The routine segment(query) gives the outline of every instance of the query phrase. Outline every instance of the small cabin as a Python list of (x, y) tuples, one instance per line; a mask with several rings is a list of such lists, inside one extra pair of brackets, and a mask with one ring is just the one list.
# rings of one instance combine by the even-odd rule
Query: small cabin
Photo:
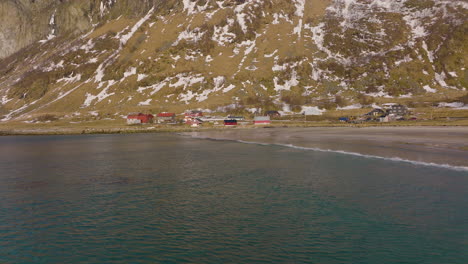
[(393, 114), (399, 116), (404, 116), (408, 114), (409, 112), (407, 107), (403, 105), (399, 104), (395, 105), (392, 105), (388, 111), (389, 114)]
[(227, 126), (237, 126), (237, 120), (235, 119), (227, 119), (225, 120), (224, 121), (224, 125)]
[(254, 118), (254, 124), (257, 125), (262, 125), (271, 124), (270, 116), (257, 116), (255, 117)]
[(140, 124), (153, 123), (154, 116), (150, 114), (147, 114), (139, 113), (137, 114), (129, 114), (127, 117), (127, 124)]
[(163, 113), (159, 113), (157, 116), (158, 123), (172, 123), (176, 121), (176, 115), (175, 113), (161, 112)]
[(190, 117), (185, 117), (185, 119), (184, 119), (186, 124), (193, 126), (191, 127), (196, 127), (200, 126), (203, 122), (200, 118)]

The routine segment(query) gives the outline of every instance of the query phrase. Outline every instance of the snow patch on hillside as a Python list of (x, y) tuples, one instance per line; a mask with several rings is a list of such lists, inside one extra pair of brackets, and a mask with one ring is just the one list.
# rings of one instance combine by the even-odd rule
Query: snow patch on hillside
[(16, 113), (21, 113), (29, 107), (34, 105), (41, 99), (38, 99), (30, 103), (26, 103), (22, 106), (12, 111), (10, 111), (6, 116), (5, 114), (4, 118), (0, 120), (2, 121), (7, 121), (12, 119), (14, 115), (18, 114)]
[(173, 83), (172, 83), (168, 86), (177, 88), (178, 87), (183, 87), (184, 90), (189, 87), (195, 84), (203, 82), (205, 78), (200, 74), (198, 74), (194, 76), (183, 74), (178, 74), (177, 76), (176, 74), (177, 82)]
[(152, 99), (148, 99), (145, 101), (140, 102), (139, 101), (138, 106), (149, 106), (151, 101), (152, 101)]
[(302, 29), (303, 25), (303, 21), (305, 4), (305, 0), (296, 0), (292, 1), (294, 2), (296, 8), (295, 15), (299, 17), (299, 21), (297, 26), (293, 29), (294, 34), (297, 34), (299, 38), (300, 36), (301, 38)]
[(342, 107), (338, 107), (335, 109), (340, 110), (345, 110), (360, 109), (363, 107), (361, 104), (352, 104), (354, 105), (350, 105)]
[(115, 95), (115, 93), (108, 93), (108, 89), (117, 82), (113, 81), (115, 80), (111, 80), (107, 82), (107, 86), (103, 89), (102, 88), (101, 92), (96, 95), (93, 95), (89, 93), (86, 93), (86, 98), (82, 106), (82, 108), (88, 107), (96, 100), (95, 104), (96, 104), (109, 97), (113, 95)]
[(198, 28), (196, 28), (192, 30), (188, 30), (182, 31), (179, 35), (177, 39), (173, 44), (173, 46), (176, 46), (183, 40), (191, 42), (197, 42), (202, 38), (205, 33), (206, 32), (201, 31), (201, 29), (197, 27)]
[(137, 74), (137, 70), (136, 67), (132, 67), (130, 68), (125, 72), (124, 73), (123, 79), (121, 81), (124, 79), (126, 79), (126, 78)]
[(138, 74), (137, 79), (138, 82), (146, 78), (147, 77), (149, 76), (146, 74)]
[(292, 70), (291, 77), (289, 80), (285, 80), (283, 84), (280, 84), (281, 80), (277, 77), (274, 77), (273, 82), (274, 80), (274, 90), (276, 91), (280, 91), (284, 90), (288, 91), (292, 89), (291, 88), (298, 85), (299, 83), (299, 82), (296, 70)]
[(204, 11), (208, 8), (210, 0), (205, 2), (205, 5), (202, 6), (198, 5), (198, 1), (190, 0), (184, 0), (182, 1), (183, 5), (183, 9), (185, 13), (186, 11), (188, 15), (191, 15), (199, 13)]
[(315, 106), (302, 106), (301, 114), (302, 112), (305, 115), (322, 115), (322, 114), (327, 111), (325, 110)]
[(154, 12), (154, 7), (152, 7), (148, 13), (134, 25), (128, 33), (120, 37), (120, 43), (123, 45), (125, 45), (136, 32), (146, 21), (150, 19), (150, 18)]
[(7, 95), (3, 95), (5, 96), (2, 96), (0, 103), (3, 105), (5, 105), (12, 100), (14, 99), (11, 98), (10, 100)]
[(49, 21), (50, 32), (46, 38), (46, 39), (41, 40), (38, 42), (42, 43), (45, 43), (55, 38), (56, 38), (56, 11), (58, 10), (55, 10), (51, 17)]
[(47, 67), (43, 68), (44, 73), (45, 72), (49, 72), (53, 71), (57, 69), (64, 68), (64, 62), (66, 61), (62, 60), (56, 64), (53, 62)]
[(60, 79), (57, 80), (56, 83), (63, 82), (67, 83), (65, 84), (77, 82), (81, 80), (81, 74), (78, 74), (74, 75), (72, 74), (68, 77), (64, 77)]
[(423, 86), (423, 89), (427, 92), (432, 93), (436, 93), (437, 91), (437, 90), (432, 88), (428, 85), (424, 85), (426, 86)]
[(227, 24), (222, 27), (218, 26), (214, 26), (214, 32), (212, 38), (212, 40), (217, 42), (219, 46), (226, 46), (224, 45), (229, 44), (233, 43), (236, 37), (236, 34), (229, 32), (230, 26), (231, 28), (235, 21), (232, 19), (227, 19)]
[(447, 83), (445, 82), (446, 76), (444, 72), (440, 73), (435, 73), (435, 80), (443, 87), (448, 87)]
[(167, 85), (167, 81), (162, 81), (162, 82), (155, 84), (154, 84), (150, 86), (143, 87), (139, 87), (137, 90), (137, 92), (142, 93), (147, 90), (151, 90), (150, 95), (154, 95)]

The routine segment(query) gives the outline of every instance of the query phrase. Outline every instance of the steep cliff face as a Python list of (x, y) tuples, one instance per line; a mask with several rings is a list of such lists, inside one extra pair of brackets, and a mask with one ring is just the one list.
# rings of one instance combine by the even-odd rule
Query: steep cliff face
[[(7, 56), (30, 44), (41, 36), (42, 32), (46, 32), (48, 28), (47, 22), (45, 22), (46, 16), (42, 18), (45, 7), (37, 8), (35, 4), (31, 4), (30, 1), (21, 1), (8, 0), (0, 2), (0, 59)], [(44, 1), (50, 3), (51, 5), (52, 1)]]
[(56, 22), (56, 12), (60, 5), (59, 1), (49, 0), (42, 1), (20, 0), (7, 0), (0, 2), (0, 58), (5, 57), (29, 45), (34, 42), (46, 37), (52, 33), (57, 33)]
[[(0, 62), (0, 119), (28, 118), (41, 113), (52, 112), (62, 114), (96, 112), (118, 114), (134, 111), (182, 111), (188, 108), (220, 110), (235, 106), (253, 110), (286, 108), (297, 111), (303, 106), (333, 107), (373, 101), (386, 102), (430, 102), (445, 101), (465, 95), (468, 84), (468, 72), (466, 68), (468, 57), (468, 1), (416, 0), (217, 0), (154, 1), (148, 0), (87, 0), (83, 1), (43, 1), (39, 3), (10, 1), (10, 7), (28, 6), (30, 10), (43, 10), (44, 18), (34, 26), (41, 29), (42, 35), (26, 38), (34, 44)], [(35, 18), (18, 17), (22, 24)], [(13, 30), (30, 31), (28, 27)], [(11, 51), (19, 48), (13, 44)]]
[(149, 10), (156, 1), (150, 0), (82, 0), (78, 1), (70, 0), (4, 0), (0, 2), (0, 58), (4, 58), (33, 43), (40, 40), (46, 40), (56, 36), (69, 34), (74, 35), (83, 33), (92, 28), (92, 26), (103, 22), (110, 18), (122, 15), (132, 17), (140, 15)]

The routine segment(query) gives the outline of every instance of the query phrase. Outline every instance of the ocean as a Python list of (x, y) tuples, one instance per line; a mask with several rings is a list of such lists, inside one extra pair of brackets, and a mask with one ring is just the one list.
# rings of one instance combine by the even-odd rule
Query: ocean
[(37, 136), (0, 137), (0, 263), (382, 263), (468, 263), (468, 171), (454, 167), (423, 164), (336, 152), (330, 152), (275, 145), (201, 139), (173, 134), (133, 134), (127, 135)]

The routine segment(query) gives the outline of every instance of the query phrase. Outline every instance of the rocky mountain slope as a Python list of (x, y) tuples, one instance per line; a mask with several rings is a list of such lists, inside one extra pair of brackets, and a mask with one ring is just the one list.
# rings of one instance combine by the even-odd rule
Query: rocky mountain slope
[[(49, 1), (8, 0), (0, 6), (0, 32), (0, 45), (4, 59), (0, 61), (0, 118), (4, 121), (15, 119), (30, 119), (45, 113), (61, 115), (120, 115), (136, 111), (182, 111), (195, 108), (215, 110), (250, 111), (276, 109), (298, 111), (306, 105), (330, 109), (357, 103), (401, 101), (416, 103), (450, 101), (465, 95), (468, 84), (468, 1), (416, 0), (185, 0), (178, 1), (122, 0)], [(5, 12), (18, 12), (18, 16), (7, 16)]]

